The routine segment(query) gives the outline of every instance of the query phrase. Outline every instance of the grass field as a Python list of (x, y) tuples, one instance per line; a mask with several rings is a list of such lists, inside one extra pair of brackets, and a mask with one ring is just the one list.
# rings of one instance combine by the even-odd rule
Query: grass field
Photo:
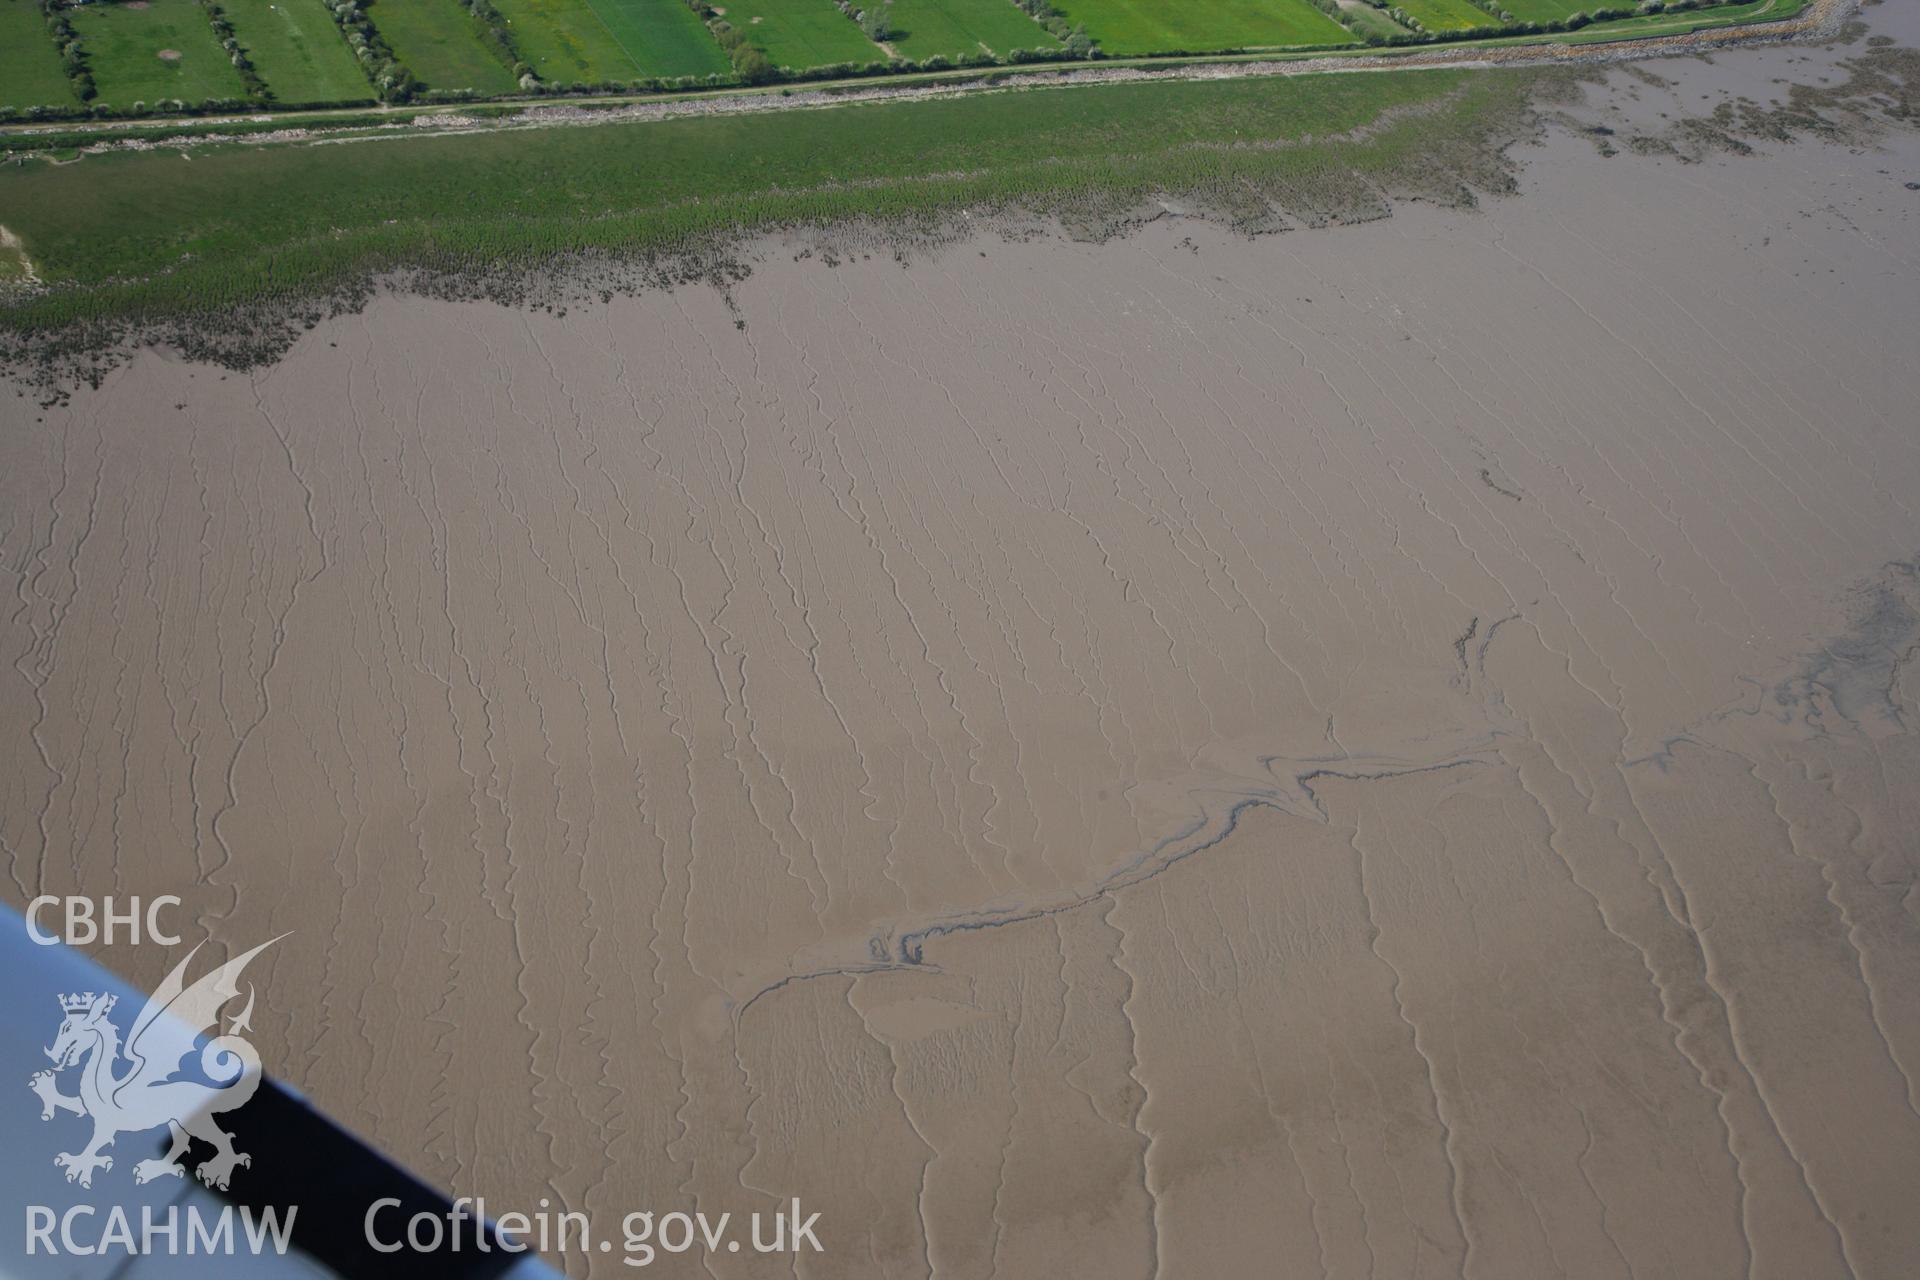
[(560, 83), (726, 74), (731, 70), (727, 59), (698, 17), (679, 0), (495, 0), (495, 6), (508, 21), (520, 50), (543, 79)]
[(1055, 6), (1071, 23), (1082, 24), (1101, 49), (1110, 56), (1134, 56), (1165, 52), (1212, 52), (1229, 49), (1306, 45), (1337, 45), (1355, 42), (1355, 36), (1303, 0), (1210, 0), (1206, 3), (1191, 3), (1186, 0), (1055, 0)]
[(938, 54), (950, 57), (985, 52), (1003, 55), (1014, 49), (1058, 49), (1061, 42), (1009, 0), (895, 0), (887, 8), (894, 33), (889, 42), (909, 59), (920, 60)]
[(242, 80), (215, 38), (204, 10), (192, 0), (152, 0), (148, 7), (138, 9), (119, 4), (93, 4), (74, 7), (67, 14), (88, 55), (100, 103), (118, 106), (176, 98), (192, 104), (210, 99), (243, 98), (245, 91)]
[(638, 63), (588, 0), (495, 0), (495, 6), (511, 30), (521, 55), (543, 79), (556, 82), (630, 80), (642, 76)]
[(221, 7), (259, 75), (280, 103), (371, 102), (375, 96), (355, 57), (320, 0), (221, 0)]
[(703, 22), (679, 0), (590, 0), (597, 13), (638, 61), (643, 73), (650, 76), (680, 76), (730, 72), (730, 64)]
[(763, 50), (774, 64), (800, 70), (829, 64), (885, 61), (886, 53), (866, 39), (854, 22), (840, 12), (830, 0), (723, 0), (715, 6), (730, 24), (745, 31), (751, 41)]
[(1442, 33), (1471, 30), (1478, 27), (1498, 25), (1498, 21), (1485, 11), (1464, 0), (1395, 0), (1396, 5), (1422, 24), (1429, 32)]
[(37, 4), (30, 0), (0, 0), (0, 107), (71, 106), (74, 101), (57, 50)]
[(364, 7), (368, 18), (390, 45), (399, 61), (430, 89), (470, 89), (484, 93), (506, 93), (517, 87), (509, 69), (483, 44), (472, 17), (453, 0), (375, 0)]
[(1543, 23), (1562, 20), (1575, 12), (1589, 12), (1594, 8), (1607, 6), (1608, 0), (1500, 0), (1500, 6), (1515, 15), (1518, 20)]

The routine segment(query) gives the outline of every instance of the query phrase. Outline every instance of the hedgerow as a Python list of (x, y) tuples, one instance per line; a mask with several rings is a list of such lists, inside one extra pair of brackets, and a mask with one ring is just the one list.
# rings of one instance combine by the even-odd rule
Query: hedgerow
[(93, 100), (97, 93), (84, 47), (57, 0), (41, 0), (40, 6), (49, 30), (61, 53), (63, 68), (75, 97), (83, 103)]
[(221, 6), (213, 0), (199, 0), (216, 39), (239, 75), (249, 98), (259, 102), (268, 102), (272, 96), (268, 86), (258, 73), (240, 45), (233, 27), (227, 20)]
[(508, 67), (523, 90), (532, 90), (538, 86), (540, 79), (533, 67), (521, 57), (510, 26), (488, 0), (458, 0), (473, 19), (482, 43), (504, 65)]
[[(369, 81), (383, 102), (408, 102), (420, 92), (420, 84), (411, 71), (404, 66), (367, 16), (361, 0), (328, 0), (329, 11), (347, 40)], [(368, 5), (376, 0), (363, 0)]]

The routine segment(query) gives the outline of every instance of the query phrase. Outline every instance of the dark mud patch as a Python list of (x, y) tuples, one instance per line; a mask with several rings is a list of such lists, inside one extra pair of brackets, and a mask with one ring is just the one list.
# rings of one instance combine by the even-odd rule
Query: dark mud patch
[(1827, 83), (1780, 82), (1770, 102), (1743, 95), (1729, 96), (1701, 114), (1676, 113), (1653, 126), (1645, 123), (1630, 131), (1580, 118), (1574, 111), (1559, 116), (1556, 122), (1589, 139), (1604, 157), (1624, 148), (1637, 154), (1666, 156), (1683, 162), (1698, 162), (1712, 155), (1745, 156), (1759, 145), (1817, 141), (1857, 148), (1874, 147), (1890, 129), (1916, 126), (1916, 100), (1920, 98), (1920, 50), (1901, 46), (1885, 35), (1859, 41), (1856, 23), (1849, 23), (1834, 43), (1860, 45), (1860, 52), (1827, 68), (1838, 73)]
[(1890, 563), (1851, 591), (1846, 629), (1808, 654), (1793, 675), (1775, 685), (1768, 700), (1774, 713), (1785, 719), (1799, 719), (1815, 729), (1824, 728), (1829, 717), (1862, 728), (1876, 724), (1901, 731), (1907, 728), (1898, 692), (1902, 671), (1920, 655), (1920, 559)]

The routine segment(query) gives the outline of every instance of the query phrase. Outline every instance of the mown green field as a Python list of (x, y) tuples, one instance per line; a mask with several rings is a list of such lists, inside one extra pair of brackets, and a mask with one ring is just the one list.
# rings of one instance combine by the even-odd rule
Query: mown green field
[(219, 0), (239, 42), (278, 102), (286, 103), (368, 102), (375, 95), (346, 41), (319, 0)]
[(1575, 12), (1585, 12), (1597, 7), (1602, 7), (1603, 0), (1499, 0), (1500, 6), (1522, 21), (1547, 23), (1562, 20)]
[(1444, 33), (1471, 30), (1478, 27), (1499, 25), (1497, 19), (1465, 0), (1395, 0), (1396, 5), (1420, 23), (1429, 32)]
[(72, 8), (67, 15), (87, 52), (100, 103), (123, 107), (167, 98), (196, 103), (212, 99), (241, 99), (246, 91), (240, 77), (214, 36), (205, 11), (192, 0), (154, 0), (144, 9), (121, 4), (90, 4)]
[(556, 82), (626, 80), (640, 78), (639, 62), (623, 45), (588, 0), (495, 0), (495, 6), (509, 26), (521, 55), (543, 79)]
[(867, 39), (853, 21), (838, 10), (831, 0), (723, 0), (715, 6), (730, 24), (743, 30), (754, 44), (761, 48), (775, 65), (799, 70), (840, 63), (885, 62), (887, 54)]
[(519, 49), (543, 79), (559, 83), (728, 74), (730, 65), (701, 20), (680, 0), (495, 0), (495, 6), (508, 21)]
[(1136, 56), (1167, 52), (1199, 53), (1296, 45), (1338, 45), (1356, 42), (1352, 33), (1302, 0), (1209, 0), (1205, 4), (1186, 0), (1055, 0), (1055, 6), (1071, 23), (1082, 24), (1101, 49), (1110, 56)]
[(936, 55), (953, 57), (984, 52), (1004, 56), (1014, 49), (1059, 50), (1061, 42), (1010, 0), (894, 0), (887, 8), (893, 31), (889, 42), (905, 57), (917, 61)]
[(470, 89), (485, 93), (508, 93), (517, 87), (509, 69), (483, 44), (473, 19), (455, 0), (373, 0), (364, 7), (368, 17), (393, 50), (399, 61), (430, 89)]
[(729, 73), (731, 65), (702, 20), (679, 0), (591, 0), (596, 12), (637, 60), (642, 72), (649, 76), (670, 77)]
[[(188, 165), (170, 150), (90, 155), (71, 165), (33, 164), (0, 172), (0, 222), (19, 233), (45, 279), (74, 286), (0, 308), (0, 327), (18, 331), (82, 320), (199, 316), (219, 326), (248, 303), (311, 297), (383, 269), (414, 265), (460, 274), (590, 249), (648, 252), (688, 247), (698, 237), (849, 218), (915, 220), (1012, 206), (1078, 218), (1125, 215), (1156, 193), (1176, 193), (1233, 216), (1263, 216), (1267, 193), (1298, 207), (1367, 209), (1378, 203), (1373, 183), (1440, 173), (1449, 190), (1492, 151), (1483, 139), (1521, 114), (1538, 70), (1416, 71), (1276, 79), (1090, 85), (784, 112), (338, 144), (200, 145)], [(1395, 119), (1358, 141), (1339, 137), (1386, 113)], [(1312, 134), (1313, 145), (1280, 147), (1261, 145)]]
[(70, 106), (75, 103), (62, 66), (60, 56), (37, 4), (30, 0), (0, 0), (0, 107)]

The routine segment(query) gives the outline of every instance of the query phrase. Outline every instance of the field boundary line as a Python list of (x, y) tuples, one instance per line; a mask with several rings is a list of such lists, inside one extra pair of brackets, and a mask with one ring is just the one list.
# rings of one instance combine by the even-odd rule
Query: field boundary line
[(629, 59), (636, 73), (644, 71), (640, 59), (605, 19), (596, 0), (584, 0), (585, 5), (614, 42)]
[[(267, 116), (252, 112), (216, 117), (100, 122), (92, 126), (97, 133), (178, 126), (179, 135), (100, 140), (80, 147), (81, 152), (233, 142), (269, 143), (339, 141), (675, 119), (706, 115), (738, 115), (895, 101), (938, 100), (979, 93), (1095, 85), (1402, 71), (1589, 64), (1602, 65), (1757, 43), (1773, 43), (1833, 30), (1859, 0), (1813, 0), (1801, 14), (1772, 21), (1692, 28), (1676, 33), (1584, 42), (1473, 43), (1394, 54), (1328, 54), (1286, 59), (1224, 58), (1184, 61), (1134, 60), (1118, 65), (909, 76), (907, 84), (872, 78), (716, 93), (692, 93), (639, 99), (621, 94), (559, 102), (513, 101), (518, 112), (492, 119), (475, 113), (493, 104), (483, 102), (410, 109), (407, 120), (390, 125), (366, 122), (366, 108)], [(0, 127), (0, 150), (9, 136), (88, 131), (89, 122), (71, 120)], [(251, 134), (193, 132), (227, 123), (266, 123), (286, 119), (287, 127)], [(353, 124), (328, 128), (328, 116), (360, 116)]]

